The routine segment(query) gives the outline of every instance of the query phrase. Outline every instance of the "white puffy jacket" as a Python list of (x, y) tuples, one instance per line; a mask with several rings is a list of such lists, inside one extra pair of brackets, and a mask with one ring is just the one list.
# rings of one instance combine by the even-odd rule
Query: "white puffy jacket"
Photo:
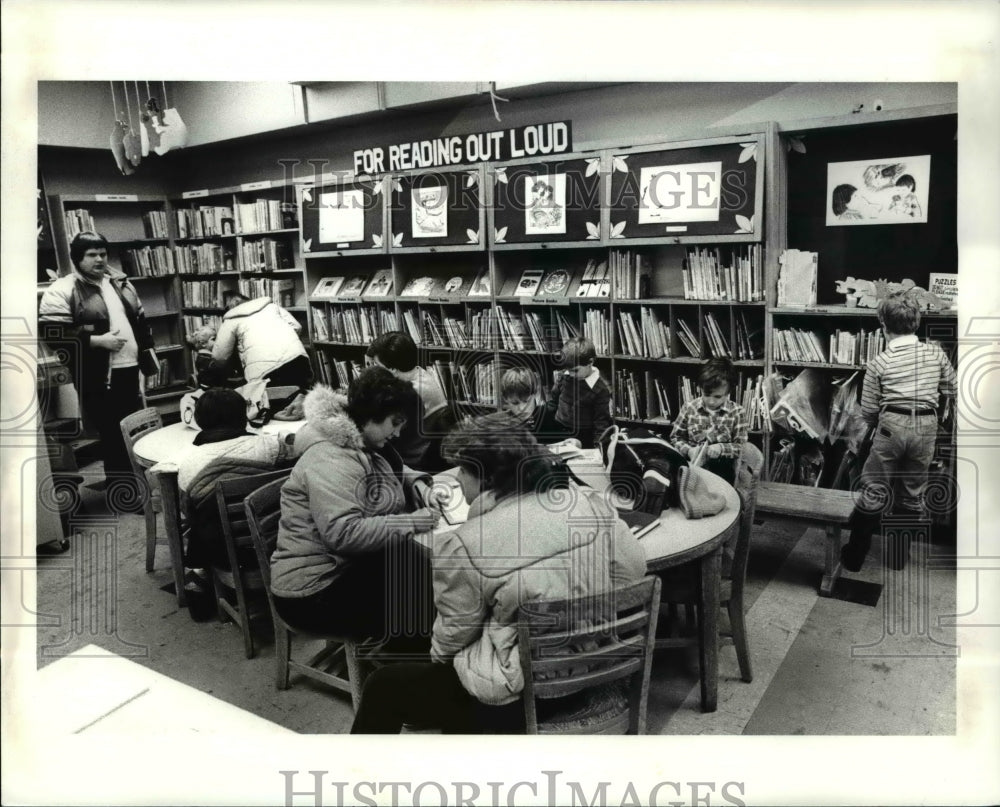
[(307, 356), (306, 351), (298, 335), (300, 326), (290, 314), (268, 298), (262, 297), (241, 304), (226, 312), (218, 332), (212, 354), (214, 359), (223, 362), (228, 361), (235, 350), (241, 361), (245, 378), (248, 382), (263, 378), (273, 370), (300, 356)]

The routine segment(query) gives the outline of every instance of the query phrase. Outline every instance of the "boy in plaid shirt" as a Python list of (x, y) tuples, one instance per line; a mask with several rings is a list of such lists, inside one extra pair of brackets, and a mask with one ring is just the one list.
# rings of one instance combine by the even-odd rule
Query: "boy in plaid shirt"
[(730, 399), (730, 392), (735, 386), (735, 370), (728, 358), (711, 359), (701, 369), (697, 381), (702, 394), (681, 407), (671, 433), (670, 441), (678, 451), (690, 459), (696, 456), (705, 444), (703, 457), (707, 458), (701, 466), (717, 474), (731, 484), (735, 481), (736, 461), (748, 436), (748, 425), (743, 408)]
[[(875, 429), (871, 450), (861, 473), (860, 492), (852, 519), (852, 532), (848, 543), (841, 551), (842, 564), (850, 571), (859, 571), (863, 564), (882, 513), (893, 505), (893, 487), (897, 493), (895, 500), (898, 509), (921, 519), (924, 515), (923, 494), (937, 439), (939, 397), (943, 396), (946, 413), (956, 395), (956, 375), (949, 359), (937, 345), (920, 342), (915, 333), (920, 323), (919, 303), (903, 291), (879, 302), (878, 317), (884, 331), (887, 348), (869, 363), (863, 383), (861, 405), (863, 418)], [(903, 569), (908, 555), (908, 537), (894, 536), (887, 548), (887, 562), (891, 569)]]

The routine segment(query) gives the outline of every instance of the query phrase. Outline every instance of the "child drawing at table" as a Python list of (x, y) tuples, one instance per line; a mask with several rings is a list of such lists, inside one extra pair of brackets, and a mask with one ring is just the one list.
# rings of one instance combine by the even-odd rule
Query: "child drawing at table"
[(707, 470), (717, 474), (731, 484), (734, 482), (736, 462), (748, 437), (748, 425), (743, 408), (730, 399), (730, 393), (735, 388), (736, 376), (734, 367), (727, 358), (711, 359), (702, 368), (697, 379), (701, 394), (681, 407), (671, 433), (670, 442), (683, 454)]

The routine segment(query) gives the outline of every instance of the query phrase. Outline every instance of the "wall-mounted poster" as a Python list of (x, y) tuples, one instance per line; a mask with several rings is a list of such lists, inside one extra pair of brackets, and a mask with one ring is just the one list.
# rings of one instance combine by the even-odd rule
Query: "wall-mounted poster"
[(718, 222), (720, 214), (720, 193), (722, 170), (722, 162), (705, 162), (664, 166), (650, 166), (641, 168), (639, 173), (640, 199), (638, 214), (638, 224), (705, 222)]
[(551, 234), (566, 234), (565, 208), (566, 204), (566, 173), (557, 173), (552, 175), (529, 177), (524, 177), (525, 198), (528, 202), (525, 211), (525, 235)]
[(827, 195), (826, 226), (919, 223), (926, 223), (929, 198), (930, 155), (841, 162), (830, 162), (827, 167)]
[(349, 243), (364, 240), (364, 195), (362, 190), (351, 190), (322, 193), (319, 198), (319, 240), (323, 243)]
[(414, 187), (411, 192), (412, 199), (411, 224), (411, 230), (413, 238), (440, 238), (448, 235), (448, 187), (444, 185), (425, 187)]

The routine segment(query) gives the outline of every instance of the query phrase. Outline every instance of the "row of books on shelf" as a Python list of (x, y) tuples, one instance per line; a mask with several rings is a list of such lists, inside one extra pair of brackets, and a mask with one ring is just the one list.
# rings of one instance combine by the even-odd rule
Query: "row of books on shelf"
[(268, 238), (257, 240), (243, 241), (240, 248), (240, 263), (242, 271), (272, 271), (293, 268), (293, 261), (289, 246), (285, 241)]
[(376, 337), (384, 333), (398, 330), (398, 319), (393, 311), (363, 307), (347, 308), (328, 312), (318, 308), (311, 308), (311, 314), (315, 339), (321, 341), (332, 341), (359, 344), (368, 344)]
[(198, 208), (188, 209), (177, 209), (175, 213), (179, 238), (194, 238), (234, 234), (234, 225), (233, 208), (225, 206), (203, 206)]
[(609, 256), (610, 272), (614, 286), (616, 299), (641, 299), (648, 298), (651, 293), (651, 269), (648, 257), (640, 253), (630, 250), (612, 250)]
[(320, 381), (336, 389), (347, 389), (352, 381), (363, 371), (363, 365), (357, 361), (349, 360), (335, 359), (322, 349), (317, 349), (316, 354), (316, 364)]
[(126, 274), (133, 277), (148, 277), (172, 275), (175, 271), (174, 255), (166, 245), (159, 245), (124, 250), (121, 254), (122, 267)]
[(214, 327), (217, 331), (220, 326), (222, 320), (221, 316), (214, 314), (207, 314), (203, 315), (184, 315), (182, 319), (184, 332), (189, 339), (191, 334), (202, 327), (207, 326)]
[(773, 358), (777, 361), (810, 362), (853, 365), (865, 364), (885, 349), (885, 337), (881, 329), (868, 331), (851, 332), (838, 329), (827, 337), (814, 330), (807, 330), (794, 328), (775, 329), (773, 333)]
[(178, 273), (183, 274), (209, 274), (222, 272), (235, 271), (235, 259), (232, 251), (217, 244), (204, 243), (195, 245), (182, 245), (174, 247), (174, 257)]
[(491, 406), (495, 406), (497, 397), (497, 366), (494, 360), (468, 365), (453, 361), (434, 360), (431, 367), (442, 386), (453, 400)]
[(585, 312), (582, 324), (583, 336), (592, 342), (598, 355), (606, 356), (611, 355), (613, 349), (611, 320), (605, 311), (596, 309), (590, 309)]
[(160, 357), (158, 371), (153, 375), (145, 377), (145, 389), (147, 393), (152, 392), (166, 388), (175, 383), (173, 379), (170, 362)]
[(287, 278), (282, 279), (268, 278), (240, 278), (237, 284), (237, 288), (240, 293), (252, 299), (267, 297), (279, 305), (286, 308), (294, 306), (295, 300), (295, 280)]
[[(577, 276), (573, 269), (560, 268), (548, 270), (529, 268), (523, 271), (513, 291), (513, 297), (532, 297), (555, 298), (568, 296)], [(574, 297), (610, 297), (611, 281), (607, 261), (600, 262), (589, 260), (580, 276)]]
[(223, 287), (219, 280), (205, 280), (182, 284), (182, 303), (184, 307), (222, 308), (225, 303), (224, 292), (232, 290)]
[(141, 220), (143, 225), (145, 238), (162, 239), (168, 238), (168, 222), (167, 213), (162, 210), (151, 210), (141, 215)]
[(259, 199), (252, 202), (244, 203), (238, 203), (235, 208), (235, 219), (237, 233), (249, 233), (283, 229), (290, 229), (298, 226), (295, 204), (277, 200)]
[(763, 268), (761, 262), (761, 248), (759, 243), (731, 249), (728, 264), (724, 263), (720, 248), (696, 248), (688, 250), (683, 270), (684, 298), (691, 300), (723, 300), (745, 302), (752, 302), (764, 300)]
[(97, 232), (95, 221), (87, 209), (68, 209), (64, 211), (64, 219), (67, 238), (71, 240), (81, 232), (90, 231)]
[[(649, 371), (637, 371), (625, 369), (616, 371), (612, 385), (614, 412), (615, 417), (629, 420), (671, 423), (676, 415), (667, 392), (668, 382)], [(732, 400), (743, 409), (750, 431), (771, 431), (771, 425), (769, 416), (770, 408), (766, 385), (762, 374), (751, 376), (740, 373), (731, 395)], [(677, 401), (679, 405), (690, 403), (697, 395), (690, 377), (682, 376), (677, 381)]]
[(393, 279), (391, 270), (377, 270), (372, 276), (363, 275), (326, 277), (319, 280), (312, 292), (310, 299), (316, 301), (328, 300), (340, 298), (357, 298), (362, 296), (377, 297), (382, 297), (390, 294), (393, 286)]

